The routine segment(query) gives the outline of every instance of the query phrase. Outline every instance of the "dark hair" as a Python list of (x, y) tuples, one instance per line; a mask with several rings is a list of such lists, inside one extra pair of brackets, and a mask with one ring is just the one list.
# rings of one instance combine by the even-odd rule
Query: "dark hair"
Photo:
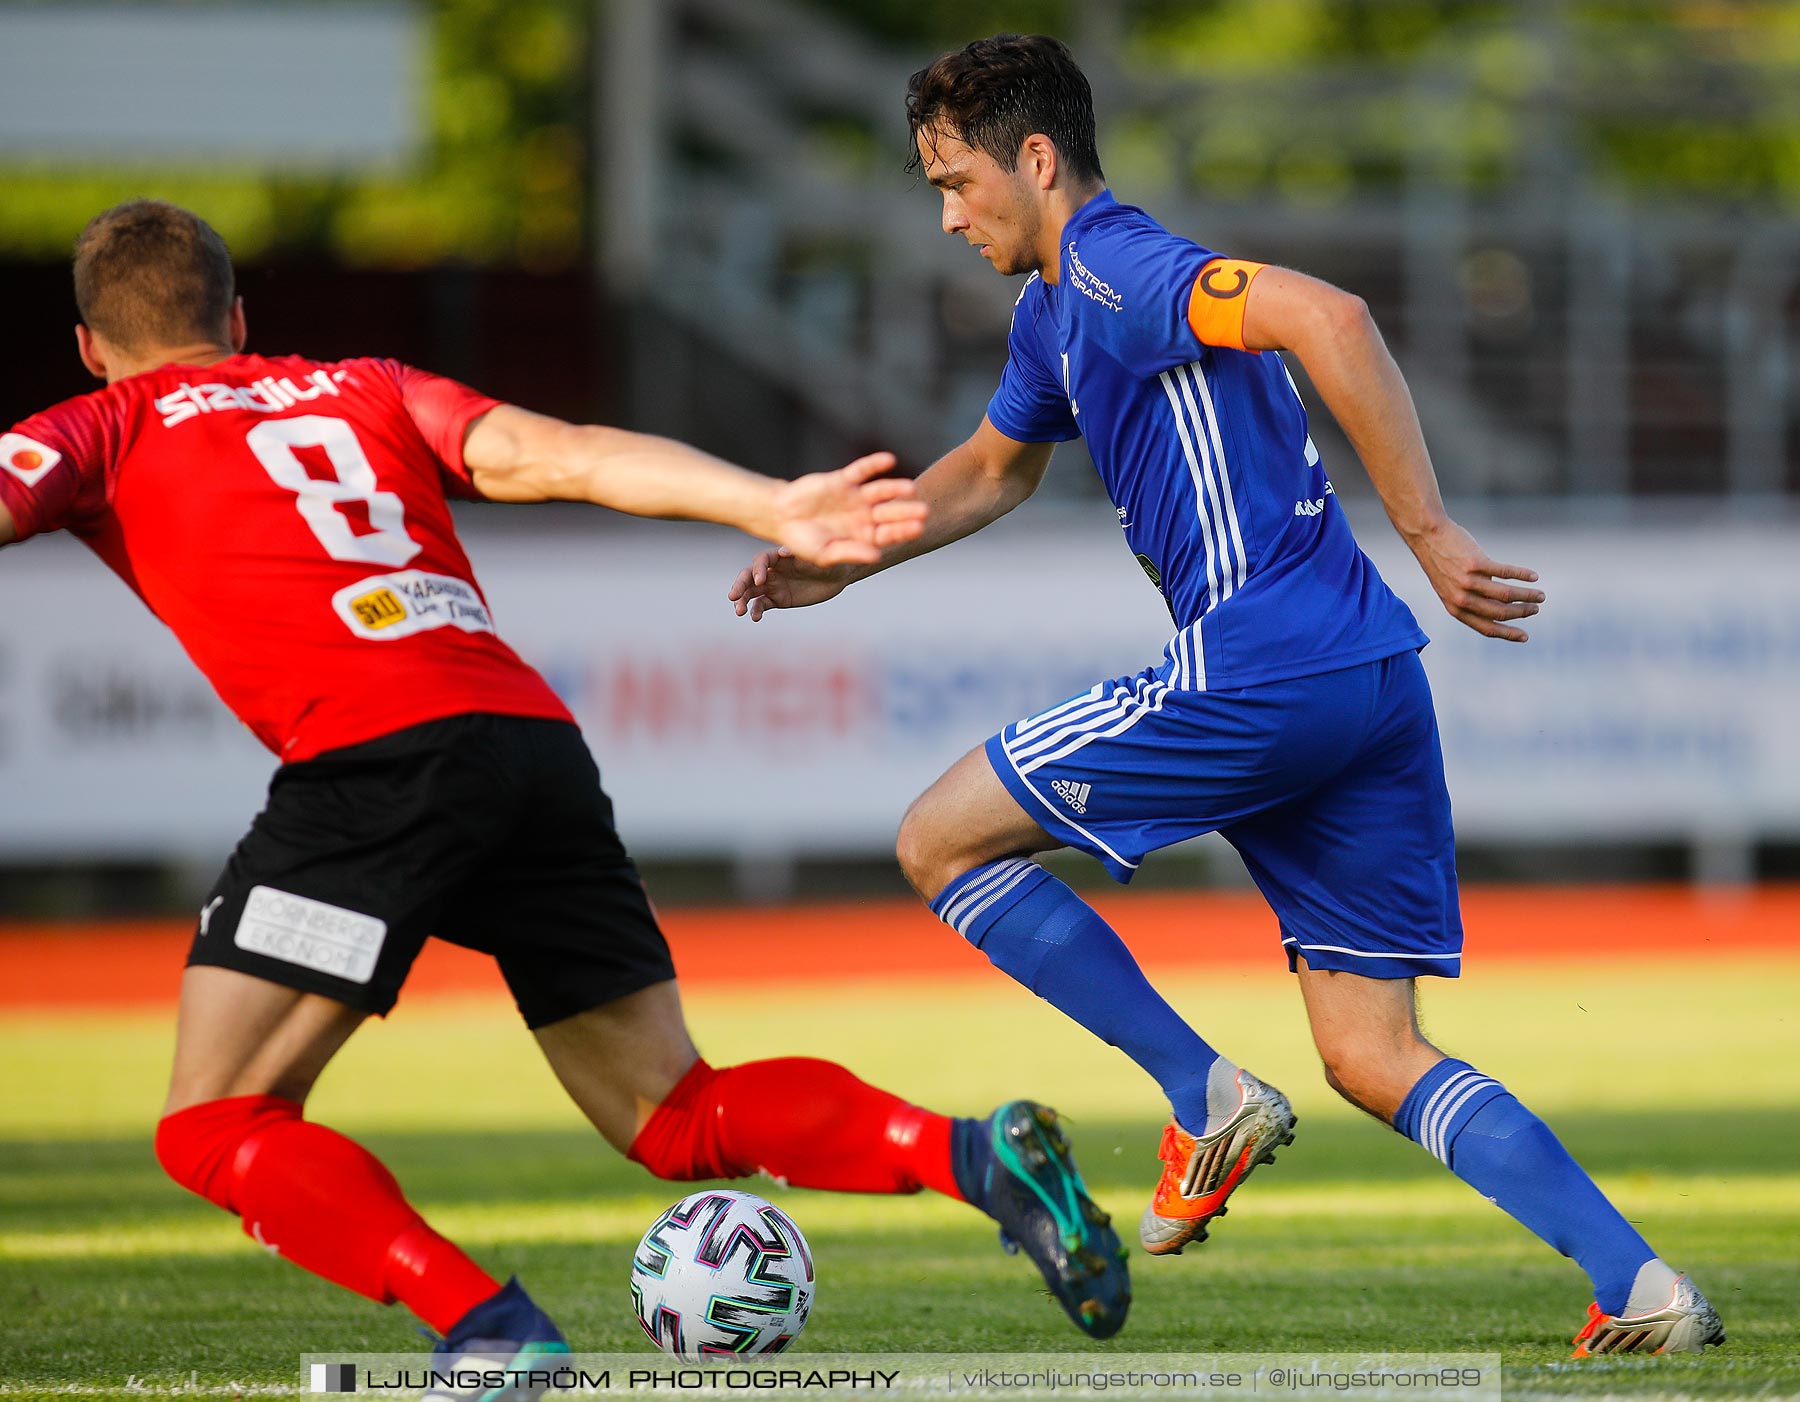
[(1091, 85), (1064, 43), (1045, 35), (999, 34), (944, 55), (910, 77), (906, 109), (914, 147), (906, 169), (920, 165), (916, 134), (923, 128), (938, 128), (994, 158), (1007, 171), (1016, 169), (1019, 151), (1027, 136), (1040, 132), (1049, 137), (1075, 177), (1085, 180), (1104, 180), (1096, 147)]
[(205, 339), (227, 340), (229, 315), (236, 290), (230, 254), (222, 238), (202, 218), (161, 200), (135, 199), (115, 206), (92, 219), (76, 240), (73, 271), (76, 301), (84, 324), (124, 350), (135, 351)]

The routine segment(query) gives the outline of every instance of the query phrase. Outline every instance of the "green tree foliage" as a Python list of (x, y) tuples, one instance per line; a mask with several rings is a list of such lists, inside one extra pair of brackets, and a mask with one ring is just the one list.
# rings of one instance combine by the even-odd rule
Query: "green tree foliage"
[(1101, 85), (1102, 147), (1113, 181), (1124, 189), (1191, 184), (1217, 199), (1270, 197), (1327, 205), (1365, 194), (1393, 194), (1416, 175), (1491, 190), (1529, 179), (1561, 181), (1577, 174), (1640, 198), (1800, 204), (1800, 4), (1793, 0), (1066, 0), (812, 0), (816, 7), (925, 53), (1003, 29), (1046, 30), (1075, 43), (1107, 31), (1122, 43), (1119, 71)]
[(215, 224), (240, 257), (322, 253), (346, 264), (405, 268), (454, 259), (550, 270), (569, 266), (581, 258), (585, 213), (586, 78), (593, 8), (582, 0), (439, 0), (430, 7), (431, 81), (425, 94), (427, 141), (413, 167), (388, 174), (360, 177), (273, 175), (250, 168), (220, 171), (212, 161), (188, 171), (166, 165), (105, 167), (42, 163), (0, 166), (0, 256), (61, 258), (90, 215), (124, 198), (147, 194), (192, 206)]
[(1067, 37), (1072, 23), (1078, 21), (1081, 6), (1095, 0), (842, 0), (812, 0), (814, 7), (829, 11), (835, 18), (862, 28), (874, 37), (896, 43), (925, 45), (946, 50), (976, 37), (1003, 32), (1042, 32)]
[[(1800, 0), (790, 0), (924, 58), (977, 36), (1007, 30), (1056, 32), (1082, 50), (1101, 85), (1102, 146), (1111, 178), (1124, 191), (1190, 184), (1214, 199), (1269, 198), (1326, 206), (1367, 195), (1391, 197), (1416, 175), (1487, 190), (1578, 175), (1641, 199), (1800, 205)], [(156, 194), (203, 210), (242, 256), (323, 255), (354, 266), (414, 267), (452, 260), (550, 270), (573, 266), (583, 254), (588, 199), (589, 57), (601, 0), (429, 0), (432, 61), (424, 148), (409, 169), (359, 177), (276, 175), (250, 168), (0, 164), (0, 256), (61, 258), (90, 214), (131, 195)], [(886, 163), (890, 154), (862, 120), (821, 112), (812, 140), (822, 159)], [(1120, 44), (1116, 70), (1092, 60), (1104, 34)]]

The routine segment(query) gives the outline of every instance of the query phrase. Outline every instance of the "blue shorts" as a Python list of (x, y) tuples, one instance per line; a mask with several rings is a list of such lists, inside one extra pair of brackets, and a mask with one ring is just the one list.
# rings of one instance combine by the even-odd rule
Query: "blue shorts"
[(1408, 652), (1344, 670), (1244, 689), (1213, 692), (1172, 689), (1167, 666), (1109, 682), (1009, 727), (986, 743), (990, 764), (1017, 801), (1054, 839), (1098, 858), (1117, 881), (1128, 882), (1148, 852), (1216, 830), (1236, 847), (1278, 917), (1291, 968), (1302, 954), (1310, 967), (1379, 977), (1456, 976), (1460, 971), (1462, 939), (1450, 808), (1429, 685), (1416, 652)]

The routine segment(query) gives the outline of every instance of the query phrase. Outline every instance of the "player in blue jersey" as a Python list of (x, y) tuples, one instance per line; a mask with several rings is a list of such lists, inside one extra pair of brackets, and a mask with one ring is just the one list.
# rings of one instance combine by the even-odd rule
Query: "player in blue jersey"
[(1696, 1350), (1725, 1338), (1717, 1314), (1690, 1281), (1660, 1260), (1536, 1117), (1499, 1082), (1425, 1041), (1416, 1022), (1414, 978), (1459, 974), (1462, 942), (1449, 803), (1418, 625), (1358, 547), (1307, 430), (1306, 414), (1280, 353), (1297, 355), (1359, 455), (1389, 514), (1451, 615), (1488, 637), (1520, 642), (1543, 597), (1532, 571), (1492, 560), (1445, 512), (1408, 390), (1360, 298), (1293, 271), (1225, 257), (1169, 232), (1104, 188), (1088, 82), (1056, 39), (1001, 35), (947, 55), (912, 77), (907, 104), (918, 164), (943, 197), (943, 224), (1006, 275), (1024, 274), (1001, 382), (977, 431), (917, 479), (932, 516), (919, 540), (887, 551), (880, 565), (818, 571), (779, 551), (759, 555), (731, 589), (740, 614), (820, 603), (856, 579), (979, 530), (1033, 493), (1057, 442), (1084, 437), (1134, 553), (1170, 610), (1176, 629), (1161, 660), (1008, 726), (954, 766), (908, 810), (897, 849), (906, 875), (936, 913), (1011, 976), (1134, 1059), (1160, 1083), (1174, 1111), (1160, 1144), (1164, 1172), (1140, 1226), (1145, 1250), (1168, 1255), (1202, 1239), (1242, 1179), (1294, 1136), (1288, 1099), (1209, 1046), (1152, 988), (1115, 932), (1030, 855), (1065, 845), (1094, 855), (1123, 883), (1150, 851), (1213, 830), (1232, 841), (1276, 914), (1330, 1085), (1405, 1135), (1588, 1272), (1596, 1295), (1575, 1354)]

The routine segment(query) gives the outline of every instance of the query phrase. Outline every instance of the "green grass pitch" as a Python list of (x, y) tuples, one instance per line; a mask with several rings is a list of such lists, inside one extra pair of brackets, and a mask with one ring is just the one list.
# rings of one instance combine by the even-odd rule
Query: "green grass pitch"
[[(1165, 979), (1174, 1001), (1230, 1054), (1288, 1090), (1301, 1117), (1299, 1140), (1248, 1185), (1209, 1244), (1167, 1261), (1133, 1253), (1136, 1302), (1128, 1329), (1108, 1344), (1086, 1342), (1042, 1293), (1028, 1262), (1001, 1254), (988, 1222), (944, 1198), (854, 1198), (761, 1186), (800, 1222), (815, 1250), (821, 1285), (801, 1351), (1297, 1352), (1468, 1351), (1503, 1354), (1508, 1396), (1797, 1396), (1800, 1382), (1800, 961), (1739, 960), (1729, 964), (1497, 966), (1427, 989), (1426, 1028), (1441, 1044), (1501, 1077), (1538, 1110), (1668, 1259), (1693, 1272), (1724, 1315), (1732, 1342), (1700, 1358), (1566, 1361), (1589, 1294), (1581, 1275), (1409, 1144), (1339, 1103), (1321, 1082), (1289, 979), (1234, 971)], [(404, 1311), (375, 1307), (259, 1252), (230, 1219), (165, 1181), (149, 1150), (171, 1043), (172, 1014), (8, 1016), (0, 1042), (0, 1395), (99, 1394), (190, 1384), (219, 1395), (293, 1385), (301, 1352), (404, 1352), (421, 1346)], [(632, 1246), (656, 1213), (683, 1192), (618, 1159), (574, 1114), (509, 1009), (487, 1004), (404, 1005), (387, 1023), (366, 1027), (324, 1077), (312, 1114), (361, 1138), (385, 1158), (426, 1214), (498, 1274), (517, 1271), (584, 1351), (642, 1350), (625, 1289)], [(974, 985), (695, 992), (687, 1002), (701, 1047), (717, 1065), (766, 1054), (824, 1054), (935, 1108), (975, 1114), (1017, 1094), (1048, 1100), (1063, 1110), (1095, 1196), (1129, 1229), (1154, 1178), (1159, 1098), (1135, 1067), (998, 977)]]

